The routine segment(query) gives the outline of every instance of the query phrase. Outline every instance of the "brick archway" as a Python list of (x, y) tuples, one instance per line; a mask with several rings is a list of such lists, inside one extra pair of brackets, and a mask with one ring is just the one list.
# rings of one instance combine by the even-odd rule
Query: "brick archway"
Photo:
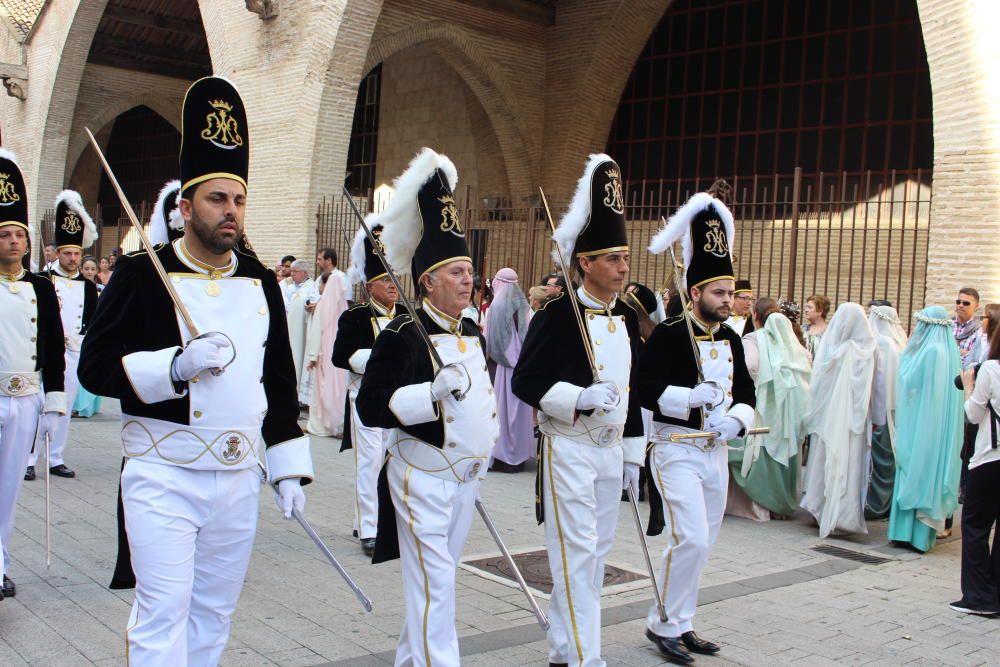
[(533, 192), (538, 168), (538, 158), (528, 150), (528, 143), (517, 119), (516, 109), (513, 105), (514, 97), (500, 69), (479, 50), (472, 35), (457, 25), (441, 22), (426, 22), (386, 36), (372, 44), (363, 71), (368, 72), (379, 63), (394, 55), (419, 44), (428, 44), (457, 72), (485, 110), (498, 140), (504, 160), (512, 200), (519, 201)]

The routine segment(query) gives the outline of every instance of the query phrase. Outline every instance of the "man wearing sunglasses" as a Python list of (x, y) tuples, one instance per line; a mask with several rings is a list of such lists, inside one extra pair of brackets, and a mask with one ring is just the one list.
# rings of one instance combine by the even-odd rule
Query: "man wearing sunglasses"
[(980, 319), (974, 316), (979, 306), (979, 294), (976, 289), (969, 287), (962, 287), (959, 292), (956, 302), (956, 313), (953, 332), (960, 351), (963, 370), (971, 366), (975, 361), (969, 353), (975, 344), (981, 324)]

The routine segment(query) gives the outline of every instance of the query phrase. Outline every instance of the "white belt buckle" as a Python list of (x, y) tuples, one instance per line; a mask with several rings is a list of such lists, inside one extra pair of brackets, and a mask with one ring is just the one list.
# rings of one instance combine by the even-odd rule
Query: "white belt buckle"
[(18, 375), (12, 375), (7, 378), (6, 383), (6, 393), (12, 396), (17, 396), (29, 388), (29, 384), (24, 376)]

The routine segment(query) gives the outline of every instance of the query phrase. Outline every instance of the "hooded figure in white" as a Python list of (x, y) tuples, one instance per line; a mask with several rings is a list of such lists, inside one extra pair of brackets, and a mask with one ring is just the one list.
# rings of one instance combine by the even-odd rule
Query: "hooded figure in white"
[(889, 306), (873, 306), (869, 312), (869, 322), (876, 340), (879, 356), (879, 366), (876, 371), (878, 387), (875, 395), (885, 396), (885, 400), (879, 403), (880, 411), (884, 404), (884, 413), (873, 413), (873, 423), (885, 424), (885, 428), (877, 429), (872, 435), (872, 474), (868, 489), (865, 513), (868, 520), (887, 518), (890, 512), (896, 468), (894, 455), (896, 436), (895, 429), (896, 387), (902, 350), (906, 346), (907, 336), (900, 324), (896, 310)]

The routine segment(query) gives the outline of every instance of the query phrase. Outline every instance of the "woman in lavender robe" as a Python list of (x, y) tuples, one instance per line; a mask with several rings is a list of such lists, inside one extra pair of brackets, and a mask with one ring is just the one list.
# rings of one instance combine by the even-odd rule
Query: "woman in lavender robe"
[(518, 399), (511, 390), (511, 377), (518, 360), (526, 333), (530, 309), (527, 299), (517, 283), (518, 278), (514, 269), (502, 268), (492, 280), (493, 297), (486, 315), (485, 331), (487, 358), (496, 364), (494, 388), (500, 425), (500, 437), (493, 451), (494, 462), (491, 469), (498, 472), (520, 472), (524, 466), (524, 462), (535, 454), (535, 444), (532, 432), (532, 408)]

